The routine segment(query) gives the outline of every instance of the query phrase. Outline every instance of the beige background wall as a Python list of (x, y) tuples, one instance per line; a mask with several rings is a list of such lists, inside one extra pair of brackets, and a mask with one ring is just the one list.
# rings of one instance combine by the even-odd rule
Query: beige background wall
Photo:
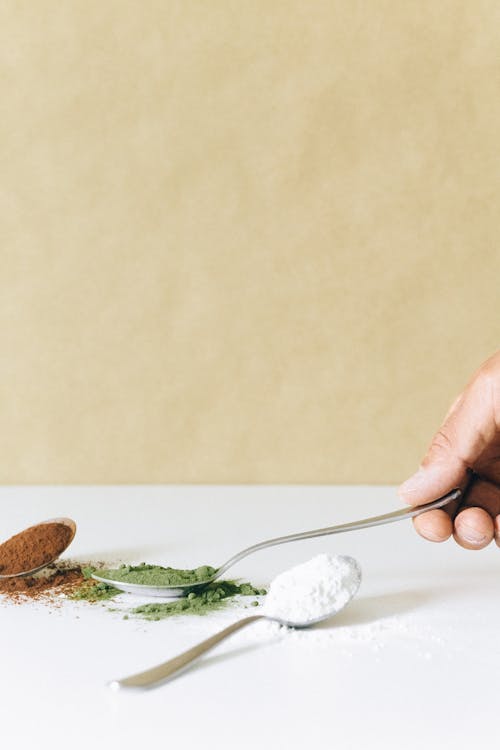
[(491, 1), (367, 2), (228, 1), (3, 0), (0, 6), (1, 62), (0, 171), (0, 482), (397, 482), (414, 467), (446, 408), (469, 374), (500, 343), (500, 3)]

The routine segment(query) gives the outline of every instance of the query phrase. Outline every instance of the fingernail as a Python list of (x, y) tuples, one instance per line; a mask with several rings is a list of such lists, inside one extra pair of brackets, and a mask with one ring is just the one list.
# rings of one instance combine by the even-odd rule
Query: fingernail
[(457, 524), (457, 531), (460, 537), (466, 541), (471, 544), (477, 545), (481, 544), (486, 540), (486, 536), (472, 527), (463, 523), (459, 523), (461, 524)]

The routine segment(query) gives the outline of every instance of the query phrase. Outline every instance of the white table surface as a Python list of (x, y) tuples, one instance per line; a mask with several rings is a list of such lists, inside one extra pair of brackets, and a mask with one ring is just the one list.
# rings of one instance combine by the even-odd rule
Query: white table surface
[[(281, 634), (265, 629), (243, 631), (188, 672), (159, 688), (143, 692), (111, 692), (105, 682), (167, 659), (248, 611), (237, 608), (214, 615), (147, 623), (108, 612), (108, 605), (66, 602), (56, 609), (35, 602), (24, 606), (0, 603), (0, 746), (22, 748), (135, 748), (157, 739), (159, 747), (214, 748), (379, 748), (495, 747), (499, 712), (500, 550), (494, 546), (480, 553), (466, 552), (451, 542), (435, 546), (417, 538), (409, 521), (391, 525), (272, 548), (240, 561), (233, 574), (263, 585), (284, 569), (324, 551), (351, 554), (360, 561), (365, 576), (357, 599), (337, 618), (318, 630)], [(1, 535), (2, 540), (40, 519), (64, 515), (76, 519), (79, 532), (67, 556), (93, 560), (147, 561), (189, 567), (204, 563), (219, 564), (236, 551), (261, 539), (386, 512), (400, 506), (393, 488), (384, 487), (141, 487), (5, 487), (0, 489)], [(123, 594), (121, 606), (137, 602)]]

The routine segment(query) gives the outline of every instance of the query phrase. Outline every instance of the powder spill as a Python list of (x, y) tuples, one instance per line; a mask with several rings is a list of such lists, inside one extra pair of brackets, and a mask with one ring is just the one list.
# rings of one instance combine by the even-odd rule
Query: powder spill
[[(169, 617), (183, 615), (204, 615), (224, 608), (235, 596), (253, 596), (266, 594), (266, 589), (257, 589), (249, 583), (239, 583), (235, 581), (216, 581), (199, 592), (191, 592), (185, 597), (173, 601), (148, 603), (134, 608), (131, 613), (143, 619), (152, 621), (161, 620)], [(251, 603), (252, 607), (259, 603), (254, 599)]]
[(61, 598), (66, 598), (91, 602), (112, 598), (121, 592), (114, 588), (90, 579), (90, 573), (96, 570), (95, 563), (92, 568), (80, 563), (69, 561), (58, 561), (47, 566), (41, 571), (31, 576), (0, 579), (0, 593), (6, 601), (17, 604), (21, 604), (34, 600), (60, 605)]
[[(251, 583), (224, 580), (211, 582), (201, 589), (197, 589), (187, 593), (185, 597), (164, 602), (155, 601), (141, 605), (130, 610), (130, 613), (145, 620), (156, 621), (175, 616), (186, 615), (204, 615), (225, 608), (235, 596), (256, 596), (266, 594), (265, 589), (255, 588)], [(158, 586), (170, 586), (196, 584), (207, 580), (217, 572), (214, 567), (206, 565), (193, 569), (179, 569), (142, 563), (138, 566), (122, 565), (118, 568), (99, 570), (99, 576), (116, 582)], [(254, 599), (251, 606), (258, 606), (259, 602)], [(104, 588), (102, 598), (106, 598), (106, 592)]]
[[(407, 616), (379, 617), (374, 613), (374, 621), (341, 624), (326, 622), (319, 626), (303, 630), (281, 626), (276, 622), (262, 620), (234, 637), (243, 644), (251, 643), (296, 645), (302, 648), (335, 647), (338, 654), (351, 658), (361, 649), (370, 649), (378, 661), (387, 645), (418, 649), (422, 659), (428, 661), (433, 657), (433, 649), (442, 648), (443, 638), (430, 627)], [(358, 565), (349, 558), (321, 555), (276, 577), (261, 612), (277, 614), (289, 621), (307, 621), (341, 606), (356, 591), (361, 576)], [(69, 561), (60, 561), (47, 566), (34, 576), (0, 579), (0, 600), (18, 605), (35, 601), (56, 609), (63, 607), (65, 601), (72, 600), (82, 604), (104, 605), (122, 593), (116, 588), (93, 580), (90, 575), (95, 571), (104, 572), (104, 564)], [(199, 591), (192, 591), (183, 599), (153, 602), (130, 608), (125, 605), (131, 600), (125, 595), (112, 611), (119, 613), (122, 621), (153, 621), (179, 617), (188, 616), (212, 615), (221, 626), (233, 622), (237, 608), (246, 609), (260, 605), (265, 591), (250, 584), (233, 581), (216, 581)], [(176, 569), (144, 564), (136, 566), (126, 565), (116, 568), (120, 576), (147, 575), (147, 582), (162, 580)], [(212, 566), (202, 566), (192, 571), (180, 571), (184, 581), (192, 575), (205, 576)], [(343, 564), (346, 560), (355, 565), (350, 574)]]
[(264, 622), (261, 625), (260, 639), (273, 638), (283, 644), (295, 644), (314, 649), (319, 647), (328, 648), (334, 645), (346, 656), (351, 657), (357, 653), (368, 651), (379, 655), (389, 646), (393, 649), (396, 643), (400, 648), (419, 649), (422, 656), (422, 648), (428, 651), (429, 647), (440, 648), (443, 643), (443, 637), (437, 634), (433, 628), (423, 623), (418, 623), (409, 615), (392, 616), (370, 622), (359, 622), (337, 626), (332, 622), (331, 626), (310, 628), (304, 630), (281, 627), (276, 623)]
[(20, 604), (29, 600), (51, 600), (61, 594), (69, 594), (83, 584), (85, 580), (79, 565), (64, 564), (64, 565), (52, 564), (39, 573), (32, 576), (4, 579), (0, 581), (0, 594), (4, 595), (7, 600), (17, 604)]
[[(110, 601), (123, 592), (110, 585), (90, 578), (95, 571), (101, 574), (107, 573), (100, 564), (73, 563), (68, 561), (51, 564), (42, 571), (32, 576), (0, 580), (0, 592), (9, 601), (19, 604), (32, 600), (43, 601), (49, 604), (61, 606), (61, 598), (92, 603)], [(166, 601), (156, 601), (126, 610), (136, 618), (151, 621), (156, 621), (179, 615), (203, 615), (226, 608), (237, 596), (252, 597), (251, 607), (259, 604), (254, 597), (266, 594), (265, 589), (260, 589), (247, 582), (227, 581), (217, 581), (196, 592), (190, 592), (183, 598)], [(132, 575), (147, 576), (148, 581), (164, 580), (163, 573), (174, 569), (142, 564), (138, 566), (123, 566), (117, 569), (122, 576)]]
[(109, 600), (122, 593), (121, 591), (105, 583), (96, 581), (91, 578), (92, 574), (98, 570), (96, 567), (86, 566), (81, 568), (82, 575), (83, 579), (78, 586), (73, 588), (68, 595), (71, 600), (84, 600), (90, 602)]
[(277, 617), (291, 623), (307, 623), (337, 613), (351, 600), (358, 590), (361, 580), (361, 570), (357, 561), (350, 557), (337, 555), (321, 554), (302, 564), (294, 567), (280, 574), (272, 581), (265, 604), (265, 614)]
[(19, 533), (0, 545), (0, 575), (15, 575), (22, 572), (32, 570), (51, 562), (59, 556), (67, 547), (73, 533), (70, 527), (62, 523), (52, 522), (37, 525), (29, 528)]

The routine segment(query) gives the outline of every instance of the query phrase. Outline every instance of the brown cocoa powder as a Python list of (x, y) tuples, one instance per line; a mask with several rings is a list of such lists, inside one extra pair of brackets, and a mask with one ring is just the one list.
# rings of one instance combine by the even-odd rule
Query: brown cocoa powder
[(47, 568), (42, 573), (34, 576), (0, 579), (0, 593), (9, 601), (19, 604), (27, 600), (46, 600), (55, 601), (59, 594), (69, 594), (83, 585), (85, 578), (79, 565), (66, 567), (53, 565)]
[(29, 528), (19, 533), (0, 545), (0, 575), (15, 575), (24, 571), (29, 571), (51, 562), (55, 559), (66, 549), (72, 534), (72, 530), (64, 524), (56, 522), (40, 524)]

